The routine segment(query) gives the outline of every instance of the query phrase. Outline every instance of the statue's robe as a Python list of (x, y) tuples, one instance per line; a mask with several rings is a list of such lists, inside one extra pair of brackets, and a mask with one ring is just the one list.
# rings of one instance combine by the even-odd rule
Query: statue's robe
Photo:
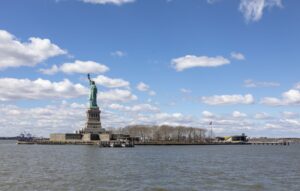
[(96, 85), (92, 84), (91, 83), (90, 90), (90, 98), (89, 96), (90, 103), (90, 107), (97, 107), (97, 89)]

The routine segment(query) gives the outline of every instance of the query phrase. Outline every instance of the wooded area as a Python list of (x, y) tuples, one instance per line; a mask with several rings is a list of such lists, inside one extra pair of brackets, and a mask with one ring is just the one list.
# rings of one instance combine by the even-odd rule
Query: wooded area
[(162, 142), (160, 141), (167, 142), (181, 142), (198, 143), (205, 142), (205, 135), (206, 129), (190, 127), (180, 126), (175, 126), (163, 125), (159, 126), (141, 125), (131, 125), (133, 126), (128, 126), (123, 128), (113, 129), (112, 128), (113, 133), (122, 134), (128, 134), (132, 137), (134, 137), (138, 138), (140, 142)]

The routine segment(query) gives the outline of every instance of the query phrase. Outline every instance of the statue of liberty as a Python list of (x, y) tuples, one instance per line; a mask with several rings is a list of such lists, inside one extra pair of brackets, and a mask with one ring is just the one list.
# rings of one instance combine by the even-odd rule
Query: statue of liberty
[(88, 107), (93, 108), (98, 108), (97, 103), (97, 88), (95, 84), (95, 81), (91, 80), (90, 78), (90, 74), (87, 75), (87, 76), (90, 83), (90, 93), (89, 98), (90, 106)]

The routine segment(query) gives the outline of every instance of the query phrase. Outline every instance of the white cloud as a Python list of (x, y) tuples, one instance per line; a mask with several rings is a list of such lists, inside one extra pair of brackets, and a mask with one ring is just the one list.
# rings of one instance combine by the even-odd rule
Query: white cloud
[(58, 72), (59, 72), (60, 69), (59, 68), (57, 65), (53, 65), (51, 68), (47, 69), (40, 69), (39, 71), (43, 73), (43, 74), (52, 75)]
[(227, 64), (231, 63), (230, 62), (229, 60), (221, 56), (212, 57), (202, 56), (186, 55), (186, 56), (173, 59), (171, 62), (171, 65), (178, 71), (183, 71), (183, 70), (195, 67), (216, 67), (221, 66)]
[(151, 96), (155, 96), (156, 94), (157, 93), (149, 88), (151, 87), (143, 82), (140, 82), (136, 87), (138, 90), (144, 92), (149, 92), (147, 93)]
[(122, 57), (126, 56), (126, 52), (125, 52), (118, 50), (114, 52), (111, 52), (111, 55), (117, 57)]
[(257, 21), (261, 19), (263, 15), (263, 12), (265, 8), (280, 7), (282, 7), (282, 0), (241, 0), (240, 2), (239, 9), (243, 14), (245, 19), (247, 22), (252, 21)]
[(254, 116), (255, 119), (269, 119), (270, 117), (270, 115), (268, 113), (264, 112), (258, 112), (260, 113), (256, 113)]
[(288, 91), (283, 93), (282, 95), (283, 99), (283, 101), (287, 104), (300, 104), (300, 91), (298, 90), (296, 90), (292, 89)]
[(256, 81), (249, 79), (248, 79), (244, 81), (244, 86), (250, 88), (268, 87), (276, 87), (280, 86), (280, 83), (274, 82), (264, 82)]
[(190, 94), (192, 91), (189, 89), (181, 88), (180, 91), (185, 94)]
[(41, 72), (49, 75), (54, 74), (60, 71), (68, 74), (77, 73), (81, 73), (85, 74), (90, 73), (104, 73), (108, 71), (109, 71), (109, 69), (106, 65), (102, 64), (92, 61), (85, 61), (75, 60), (75, 62), (71, 63), (65, 63), (60, 66), (53, 65), (50, 69), (40, 69)]
[(202, 114), (203, 117), (206, 118), (213, 118), (216, 116), (214, 114), (208, 111), (203, 111)]
[(166, 125), (176, 125), (174, 126), (180, 125), (191, 126), (191, 125), (194, 121), (194, 119), (190, 116), (186, 116), (181, 113), (158, 113), (153, 116), (152, 115), (152, 120), (155, 121), (156, 124), (161, 125), (165, 124)]
[(131, 106), (126, 106), (119, 104), (114, 103), (109, 106), (109, 108), (116, 110), (130, 112), (159, 112), (159, 108), (155, 106), (148, 104), (139, 104)]
[(266, 105), (277, 106), (282, 105), (281, 100), (277, 98), (271, 97), (264, 97), (263, 99), (262, 97), (261, 103)]
[[(276, 118), (270, 118), (262, 123), (257, 123), (252, 119), (250, 120), (246, 117), (239, 118), (238, 120), (230, 115), (216, 116), (210, 112), (203, 112), (203, 118), (195, 117), (177, 112), (171, 113), (160, 112), (156, 106), (144, 104), (140, 104), (128, 106), (115, 103), (106, 106), (102, 105), (101, 110), (101, 121), (104, 128), (111, 127), (116, 128), (134, 124), (147, 125), (160, 125), (164, 124), (173, 125), (182, 125), (194, 127), (209, 128), (209, 122), (213, 120), (213, 133), (217, 136), (237, 134), (245, 133), (249, 136), (300, 136), (300, 130), (299, 132), (300, 123), (299, 119), (294, 117)], [(50, 133), (62, 133), (73, 132), (84, 127), (85, 119), (86, 105), (81, 103), (70, 103), (63, 101), (61, 105), (50, 105), (38, 107), (20, 107), (12, 105), (0, 104), (0, 130), (3, 136), (14, 136), (24, 131), (27, 131), (35, 135), (41, 136), (49, 136)], [(122, 111), (117, 113), (113, 110)]]
[(74, 108), (69, 105), (63, 104), (65, 105), (53, 106), (55, 105), (50, 106), (36, 107), (29, 108), (25, 107), (24, 108), (12, 105), (0, 105), (0, 115), (3, 120), (0, 120), (0, 128), (2, 135), (7, 136), (15, 136), (25, 131), (29, 132), (34, 135), (39, 136), (46, 136), (48, 137), (50, 133), (62, 133), (73, 132), (80, 129), (84, 127), (85, 113), (85, 109), (78, 108)]
[(135, 2), (135, 0), (80, 0), (86, 3), (97, 4), (109, 4), (122, 5), (122, 4)]
[(129, 82), (122, 79), (116, 78), (115, 79), (107, 77), (102, 75), (99, 75), (95, 78), (92, 79), (96, 82), (94, 83), (110, 88), (117, 88), (124, 87), (128, 88), (130, 84)]
[(150, 86), (144, 83), (145, 82), (140, 82), (137, 86), (136, 88), (140, 91), (148, 91), (150, 87), (148, 87)]
[[(69, 104), (71, 108), (78, 109), (85, 109), (87, 106), (83, 104), (79, 104), (79, 103), (74, 102), (70, 104)], [(67, 104), (66, 102), (65, 105)]]
[(291, 105), (299, 105), (300, 103), (300, 91), (295, 89), (291, 89), (286, 92), (282, 93), (282, 97), (279, 99), (280, 98), (270, 97), (266, 97), (262, 98), (261, 103), (267, 105), (274, 106)]
[(299, 114), (294, 112), (286, 111), (284, 111), (280, 114), (282, 114), (282, 117), (286, 119), (297, 118), (299, 117)]
[[(267, 123), (263, 128), (268, 129), (266, 130), (274, 130), (275, 133), (276, 131), (278, 135), (277, 136), (283, 137), (283, 135), (281, 134), (285, 133), (285, 136), (293, 137), (297, 137), (296, 133), (299, 136), (300, 121), (299, 118), (295, 118), (295, 116), (291, 117), (283, 116), (283, 118), (277, 118), (271, 121), (267, 122)], [(271, 131), (267, 131), (269, 132)]]
[(300, 89), (300, 82), (298, 82), (295, 86), (294, 88), (296, 89)]
[(264, 127), (264, 128), (269, 129), (280, 129), (281, 127), (279, 124), (267, 123), (266, 124)]
[(213, 4), (218, 2), (222, 0), (207, 0), (208, 5), (209, 4)]
[(247, 117), (247, 114), (237, 111), (234, 111), (232, 114), (233, 117), (236, 118), (242, 118)]
[(243, 95), (239, 95), (235, 94), (237, 95), (216, 95), (208, 97), (203, 96), (201, 99), (203, 103), (211, 105), (216, 105), (233, 104), (252, 104), (254, 103), (254, 99), (252, 95), (250, 94)]
[(245, 56), (241, 53), (237, 52), (231, 52), (231, 56), (233, 59), (240, 60), (245, 60)]
[[(2, 136), (15, 136), (24, 131), (26, 131), (38, 136), (44, 136), (48, 137), (50, 133), (68, 133), (73, 132), (80, 129), (84, 127), (85, 122), (86, 118), (86, 108), (83, 104), (77, 103), (64, 103), (60, 105), (49, 105), (40, 107), (24, 108), (16, 106), (10, 105), (0, 105), (0, 131), (2, 132)], [(116, 114), (110, 111), (106, 108), (102, 108), (101, 117), (101, 121), (104, 128), (111, 127), (116, 128), (123, 127), (132, 123), (137, 124), (137, 117), (140, 122), (143, 117), (138, 112), (134, 113), (130, 113), (130, 115), (126, 116), (121, 111), (121, 115)], [(139, 110), (139, 107), (134, 107), (138, 110)], [(145, 116), (150, 115), (147, 112)]]
[(152, 90), (147, 93), (151, 96), (155, 96), (156, 94), (156, 92)]
[(0, 69), (4, 69), (10, 67), (30, 66), (34, 66), (48, 59), (49, 58), (68, 53), (64, 50), (63, 50), (55, 44), (54, 44), (48, 39), (43, 39), (35, 37), (30, 37), (28, 42), (22, 42), (18, 40), (15, 36), (4, 30), (0, 30)]
[(105, 92), (99, 92), (98, 96), (98, 100), (101, 102), (102, 101), (106, 102), (110, 102), (114, 101), (117, 102), (117, 101), (122, 102), (126, 102), (130, 101), (137, 100), (137, 96), (133, 94), (128, 90), (117, 89), (113, 89)]
[(0, 78), (0, 101), (16, 100), (23, 99), (45, 99), (52, 98), (50, 99), (65, 98), (73, 98), (78, 97), (83, 95), (87, 95), (88, 91), (85, 87), (80, 84), (74, 84), (67, 79), (57, 82), (53, 82), (39, 78), (36, 80), (23, 79), (9, 78)]
[[(1, 136), (15, 136), (24, 131), (30, 132), (34, 135), (39, 136), (43, 136), (48, 137), (50, 133), (69, 133), (77, 131), (83, 128), (85, 124), (86, 120), (86, 108), (84, 104), (78, 103), (70, 103), (66, 102), (59, 105), (49, 105), (38, 107), (20, 107), (12, 105), (0, 104), (0, 131), (2, 132)], [(115, 127), (124, 127), (127, 123), (128, 119), (121, 116), (117, 116), (113, 113), (104, 109), (101, 113), (101, 121), (104, 128), (106, 128), (110, 126)]]
[(289, 126), (295, 126), (299, 128), (300, 126), (300, 121), (297, 119), (281, 119), (281, 122)]
[(126, 107), (126, 106), (119, 104), (114, 103), (110, 105), (109, 104), (109, 108), (110, 108), (114, 110), (127, 110)]

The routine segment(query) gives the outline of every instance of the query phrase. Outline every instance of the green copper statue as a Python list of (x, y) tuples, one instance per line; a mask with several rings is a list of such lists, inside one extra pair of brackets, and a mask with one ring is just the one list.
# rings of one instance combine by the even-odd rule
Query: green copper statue
[(90, 74), (87, 75), (87, 76), (90, 83), (90, 94), (89, 96), (90, 108), (95, 108), (99, 107), (97, 105), (97, 88), (95, 84), (95, 81), (92, 81), (90, 78)]

